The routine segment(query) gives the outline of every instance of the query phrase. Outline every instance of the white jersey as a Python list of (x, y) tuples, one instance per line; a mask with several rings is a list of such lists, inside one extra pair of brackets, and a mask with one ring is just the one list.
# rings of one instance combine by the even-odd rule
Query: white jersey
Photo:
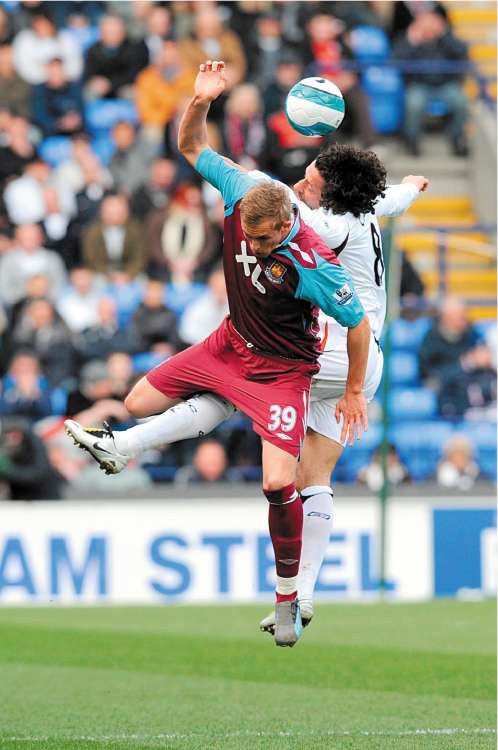
[[(378, 200), (375, 207), (375, 213), (362, 215), (358, 218), (349, 213), (340, 216), (325, 208), (311, 209), (295, 195), (292, 189), (288, 188), (293, 202), (297, 204), (304, 222), (313, 229), (328, 246), (336, 252), (342, 265), (350, 272), (357, 293), (368, 317), (372, 331), (376, 339), (380, 339), (386, 313), (385, 271), (378, 217), (385, 216), (396, 216), (404, 212), (420, 194), (418, 189), (413, 183), (406, 183), (386, 187), (385, 197)], [(336, 321), (320, 312), (320, 322), (324, 352), (330, 347), (333, 330), (334, 347), (344, 348), (347, 336), (347, 330), (341, 328)], [(257, 177), (271, 179), (265, 173), (255, 170), (249, 174)]]
[[(375, 213), (361, 215), (356, 218), (353, 214), (335, 215), (329, 210), (322, 208), (313, 210), (301, 201), (297, 201), (304, 221), (336, 252), (342, 265), (350, 272), (357, 293), (368, 316), (373, 335), (379, 340), (381, 335), (386, 313), (385, 268), (382, 247), (381, 233), (378, 221), (379, 216), (395, 216), (406, 210), (419, 194), (418, 188), (410, 183), (390, 186), (386, 189), (385, 197), (378, 200), (375, 209)], [(332, 325), (338, 329), (334, 321), (321, 313), (321, 324), (324, 338)], [(326, 341), (324, 349), (328, 349)]]

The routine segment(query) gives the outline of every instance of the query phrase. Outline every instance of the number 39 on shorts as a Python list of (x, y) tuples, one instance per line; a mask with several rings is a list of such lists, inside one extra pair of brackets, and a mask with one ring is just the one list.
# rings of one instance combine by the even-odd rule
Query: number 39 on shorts
[(286, 406), (282, 406), (274, 404), (270, 406), (270, 420), (268, 424), (268, 429), (274, 431), (280, 429), (285, 432), (291, 432), (296, 424), (297, 416), (296, 409), (290, 405)]

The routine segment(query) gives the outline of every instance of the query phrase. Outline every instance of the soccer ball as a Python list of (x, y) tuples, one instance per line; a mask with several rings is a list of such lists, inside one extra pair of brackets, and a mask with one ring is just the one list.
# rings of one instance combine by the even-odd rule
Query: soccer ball
[(307, 136), (323, 136), (335, 131), (340, 125), (343, 119), (345, 110), (344, 100), (340, 90), (333, 82), (320, 77), (310, 77), (301, 80), (292, 87), (287, 97), (286, 104), (286, 115), (292, 127), (300, 133)]

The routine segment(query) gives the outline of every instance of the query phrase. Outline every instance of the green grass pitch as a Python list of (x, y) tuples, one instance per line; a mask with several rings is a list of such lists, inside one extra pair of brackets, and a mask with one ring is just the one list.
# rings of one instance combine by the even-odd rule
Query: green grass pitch
[(496, 747), (495, 718), (495, 602), (460, 602), (451, 600), (419, 604), (318, 605), (315, 619), (295, 649), (277, 649), (271, 638), (258, 632), (258, 620), (268, 612), (268, 606), (92, 608), (0, 608), (0, 750), (128, 750), (142, 748), (174, 748), (178, 750), (426, 750), (465, 750)]

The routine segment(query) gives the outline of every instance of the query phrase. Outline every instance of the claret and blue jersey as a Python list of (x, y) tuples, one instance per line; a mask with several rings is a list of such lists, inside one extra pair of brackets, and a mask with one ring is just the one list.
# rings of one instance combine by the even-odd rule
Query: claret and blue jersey
[(315, 362), (319, 354), (317, 315), (319, 307), (343, 326), (354, 327), (363, 319), (364, 311), (354, 289), (351, 276), (339, 263), (335, 255), (311, 228), (303, 223), (296, 207), (294, 221), (288, 236), (267, 258), (258, 258), (252, 253), (241, 229), (239, 206), (242, 197), (259, 182), (225, 161), (219, 154), (207, 147), (199, 156), (195, 165), (198, 172), (221, 192), (225, 205), (224, 248), (224, 267), (231, 321), (238, 333), (256, 349), (269, 354)]

